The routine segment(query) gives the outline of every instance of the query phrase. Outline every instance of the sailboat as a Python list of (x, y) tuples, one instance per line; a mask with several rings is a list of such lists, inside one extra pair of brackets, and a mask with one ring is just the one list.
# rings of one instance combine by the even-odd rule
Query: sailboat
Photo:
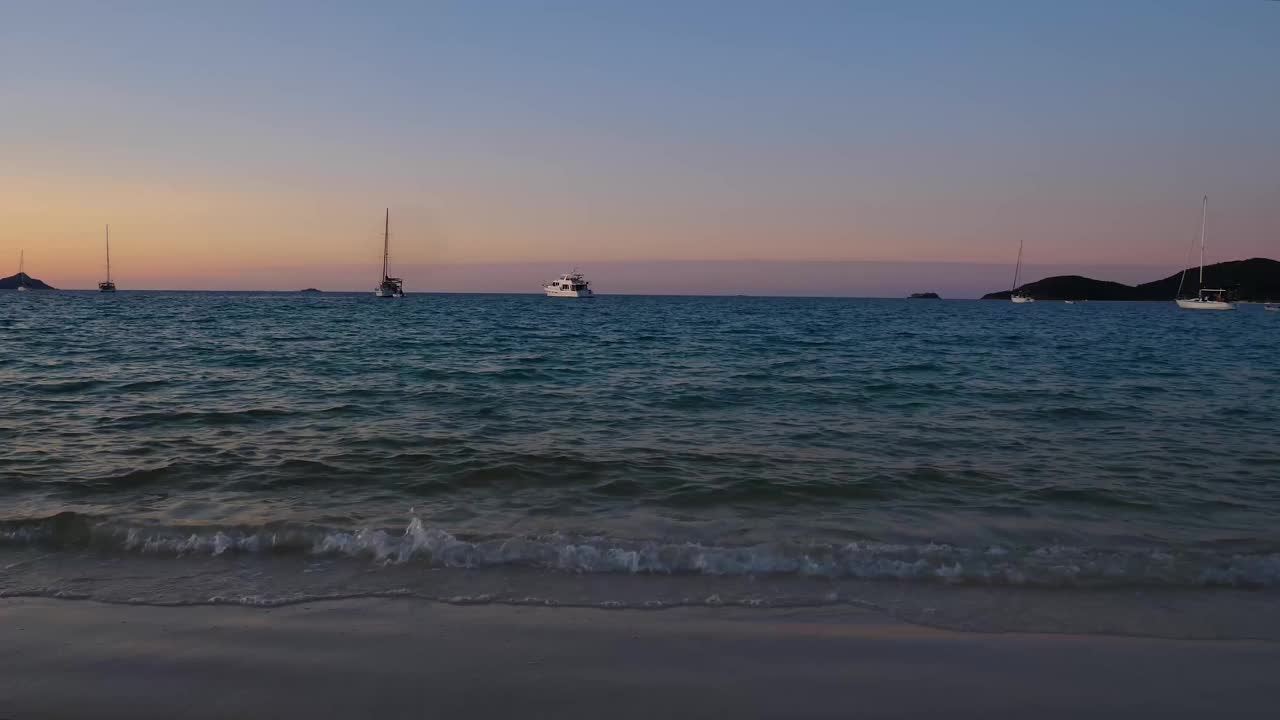
[(1185, 309), (1208, 310), (1235, 310), (1235, 304), (1227, 301), (1227, 290), (1220, 288), (1204, 288), (1204, 267), (1205, 233), (1207, 213), (1207, 194), (1202, 201), (1202, 219), (1200, 237), (1199, 291), (1196, 298), (1181, 298), (1182, 289), (1186, 273), (1185, 266), (1179, 285), (1178, 296), (1174, 299), (1178, 307)]
[(17, 291), (22, 292), (26, 292), (30, 290), (26, 283), (27, 283), (27, 277), (24, 270), (24, 250), (20, 250), (20, 262), (18, 276), (18, 284)]
[(375, 290), (375, 296), (382, 298), (404, 298), (403, 285), (403, 279), (389, 276), (388, 272), (389, 268), (389, 207), (386, 211), (384, 223), (384, 251), (382, 269), (382, 278), (380, 284)]
[(106, 281), (98, 283), (99, 291), (105, 293), (112, 293), (116, 292), (116, 284), (111, 280), (110, 261), (109, 230), (109, 224), (106, 228)]
[(1014, 280), (1011, 289), (1011, 301), (1015, 303), (1030, 303), (1035, 302), (1033, 297), (1024, 294), (1018, 290), (1022, 262), (1023, 246), (1023, 241), (1021, 238), (1020, 241)]

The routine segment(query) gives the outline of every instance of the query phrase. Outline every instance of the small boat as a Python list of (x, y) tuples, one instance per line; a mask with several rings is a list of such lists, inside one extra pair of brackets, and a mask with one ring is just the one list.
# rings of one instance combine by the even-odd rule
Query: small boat
[(24, 251), (20, 251), (20, 260), (18, 276), (18, 284), (17, 291), (22, 292), (26, 292), (30, 290), (26, 283), (27, 283), (27, 277), (24, 270)]
[(112, 293), (116, 292), (116, 284), (111, 280), (110, 263), (109, 232), (109, 224), (106, 228), (106, 280), (98, 284), (99, 291), (105, 293)]
[(384, 218), (384, 251), (381, 282), (375, 290), (375, 296), (381, 298), (404, 298), (403, 279), (389, 276), (389, 207)]
[(1269, 303), (1264, 305), (1264, 310), (1274, 312), (1280, 312), (1280, 304), (1275, 304)]
[(1204, 288), (1204, 267), (1205, 233), (1207, 214), (1207, 195), (1203, 197), (1202, 208), (1202, 221), (1200, 235), (1199, 291), (1195, 298), (1181, 298), (1186, 272), (1185, 266), (1179, 285), (1178, 296), (1174, 299), (1179, 308), (1198, 310), (1232, 310), (1236, 308), (1235, 304), (1228, 301), (1228, 290), (1220, 288)]
[(1065, 304), (1075, 304), (1075, 301), (1073, 300), (1064, 300)]
[(1227, 300), (1226, 290), (1218, 289), (1202, 288), (1197, 298), (1176, 298), (1176, 303), (1180, 308), (1202, 310), (1236, 310), (1235, 304)]
[(1020, 273), (1022, 261), (1023, 247), (1023, 242), (1020, 238), (1019, 248), (1013, 284), (1011, 288), (1011, 301), (1018, 304), (1035, 302), (1034, 298), (1025, 294), (1018, 289), (1019, 285)]
[(590, 298), (595, 296), (590, 288), (590, 284), (576, 268), (573, 272), (565, 274), (550, 283), (543, 286), (545, 294), (551, 297), (567, 297)]

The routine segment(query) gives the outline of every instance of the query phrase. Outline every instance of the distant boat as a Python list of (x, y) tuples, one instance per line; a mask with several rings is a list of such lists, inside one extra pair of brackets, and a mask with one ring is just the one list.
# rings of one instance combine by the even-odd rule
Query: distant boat
[(1064, 300), (1065, 304), (1075, 304), (1075, 301), (1073, 300)]
[(30, 290), (26, 283), (27, 279), (24, 268), (24, 250), (20, 250), (20, 260), (18, 276), (18, 284), (17, 291), (22, 292), (26, 292)]
[(1264, 305), (1264, 311), (1280, 312), (1280, 304), (1273, 304), (1269, 303)]
[(384, 220), (384, 250), (381, 282), (375, 290), (375, 296), (382, 298), (404, 298), (403, 279), (389, 276), (389, 207)]
[(551, 297), (567, 297), (590, 298), (594, 296), (589, 283), (576, 268), (573, 272), (565, 274), (550, 283), (543, 286), (545, 294)]
[(1011, 301), (1015, 303), (1030, 303), (1035, 302), (1034, 298), (1024, 294), (1018, 290), (1021, 270), (1023, 249), (1023, 240), (1020, 239), (1019, 249), (1015, 271), (1015, 275), (1011, 292)]
[[(1175, 301), (1178, 307), (1185, 309), (1206, 310), (1235, 310), (1235, 305), (1227, 300), (1227, 290), (1220, 288), (1204, 288), (1204, 265), (1205, 233), (1207, 213), (1207, 194), (1202, 201), (1202, 219), (1200, 237), (1199, 290), (1196, 298), (1175, 297)], [(1178, 296), (1181, 296), (1187, 268), (1184, 267), (1182, 279), (1179, 284)]]
[(116, 284), (111, 280), (110, 261), (109, 232), (109, 224), (106, 228), (106, 280), (98, 284), (99, 291), (105, 293), (112, 293), (116, 292)]

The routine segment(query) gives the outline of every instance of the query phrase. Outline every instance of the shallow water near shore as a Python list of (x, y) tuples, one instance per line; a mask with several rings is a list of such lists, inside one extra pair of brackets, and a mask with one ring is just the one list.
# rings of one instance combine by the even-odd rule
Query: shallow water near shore
[(450, 601), (608, 606), (866, 604), (916, 621), (977, 630), (1029, 629), (1209, 637), (1280, 637), (1268, 617), (1280, 608), (1280, 380), (1280, 321), (1257, 306), (1223, 314), (1179, 312), (1172, 303), (1013, 304), (997, 302), (752, 298), (604, 297), (585, 302), (513, 295), (416, 295), (386, 302), (365, 294), (0, 293), (0, 594), (80, 597), (118, 602), (279, 604), (320, 597), (402, 595)]

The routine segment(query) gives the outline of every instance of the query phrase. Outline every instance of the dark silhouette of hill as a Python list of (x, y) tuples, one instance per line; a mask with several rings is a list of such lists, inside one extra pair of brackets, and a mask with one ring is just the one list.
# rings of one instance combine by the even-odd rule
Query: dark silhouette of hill
[(25, 273), (20, 273), (4, 278), (0, 278), (0, 290), (16, 290), (19, 286), (21, 280), (24, 280), (27, 287), (32, 290), (50, 290), (55, 289), (42, 281), (31, 277)]
[[(1263, 258), (1255, 258), (1247, 260), (1223, 262), (1205, 267), (1204, 288), (1223, 288), (1233, 290), (1233, 296), (1241, 301), (1263, 302), (1280, 299), (1280, 261)], [(1176, 273), (1170, 277), (1136, 286), (1142, 299), (1168, 299), (1174, 297), (1178, 289), (1181, 273)], [(1198, 266), (1186, 270), (1186, 280), (1183, 289), (1184, 294), (1194, 295), (1199, 285)]]
[[(1135, 286), (1072, 275), (1051, 277), (1021, 286), (1018, 290), (1038, 300), (1103, 300), (1156, 301), (1173, 299), (1177, 294), (1182, 271), (1162, 279)], [(1264, 258), (1253, 258), (1248, 260), (1232, 261), (1205, 266), (1204, 287), (1229, 289), (1232, 299), (1249, 302), (1263, 302), (1280, 300), (1280, 261)], [(1199, 266), (1187, 269), (1183, 295), (1194, 296), (1199, 287)], [(986, 294), (983, 299), (1009, 300), (1010, 290)]]
[[(1134, 295), (1136, 289), (1130, 286), (1114, 282), (1097, 280), (1076, 275), (1050, 277), (1033, 283), (1025, 284), (1019, 288), (1023, 293), (1039, 300), (1132, 300), (1137, 299)], [(1008, 300), (1012, 294), (1009, 290), (985, 295), (982, 299), (999, 299)]]
[(937, 293), (931, 292), (925, 292), (921, 293), (912, 293), (909, 297), (909, 299), (940, 299), (940, 297)]

